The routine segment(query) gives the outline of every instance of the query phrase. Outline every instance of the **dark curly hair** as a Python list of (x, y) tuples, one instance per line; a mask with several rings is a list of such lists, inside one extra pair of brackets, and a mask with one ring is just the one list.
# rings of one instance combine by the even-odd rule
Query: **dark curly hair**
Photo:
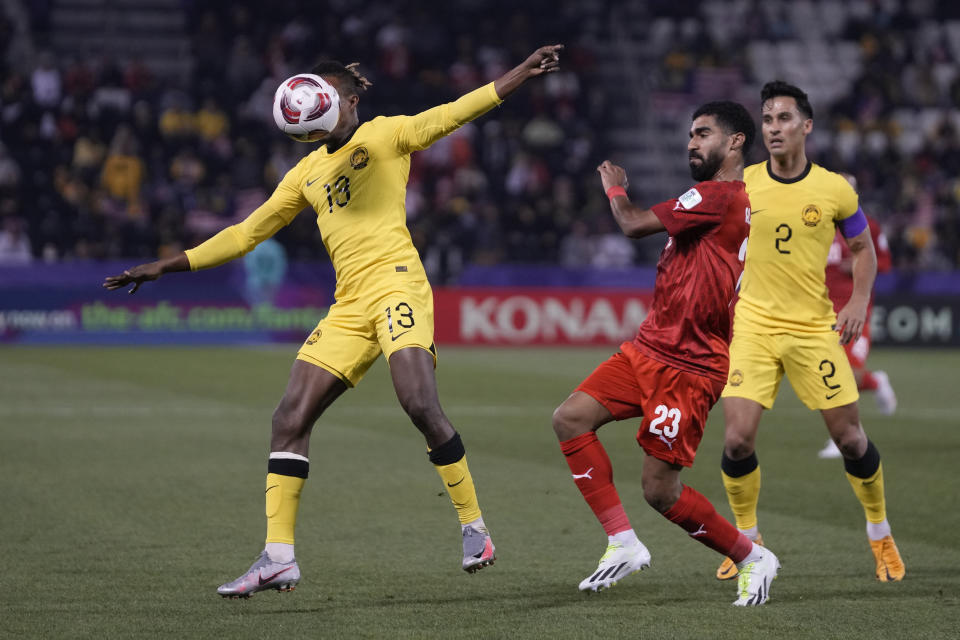
[(737, 102), (729, 101), (715, 101), (701, 105), (693, 114), (692, 121), (703, 115), (713, 115), (728, 135), (736, 133), (743, 133), (745, 138), (742, 149), (742, 153), (745, 157), (752, 145), (756, 135), (756, 129), (754, 121), (745, 107)]

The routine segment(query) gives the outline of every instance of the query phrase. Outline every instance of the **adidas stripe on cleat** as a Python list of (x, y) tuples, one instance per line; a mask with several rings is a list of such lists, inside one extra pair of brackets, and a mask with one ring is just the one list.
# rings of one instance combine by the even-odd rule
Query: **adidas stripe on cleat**
[(770, 587), (778, 572), (780, 564), (777, 558), (769, 549), (763, 548), (760, 559), (754, 562), (744, 563), (739, 567), (738, 588), (738, 599), (732, 604), (736, 606), (758, 606), (764, 604), (769, 598)]
[(279, 563), (271, 560), (266, 551), (263, 551), (247, 572), (233, 581), (221, 585), (217, 590), (220, 595), (226, 598), (248, 598), (261, 591), (272, 590), (283, 592), (293, 591), (300, 580), (300, 571), (296, 560), (286, 563)]
[(596, 592), (613, 586), (620, 580), (650, 565), (651, 556), (646, 547), (639, 540), (636, 544), (627, 545), (617, 542), (610, 543), (600, 561), (596, 571), (579, 584), (579, 590), (584, 591), (592, 591)]

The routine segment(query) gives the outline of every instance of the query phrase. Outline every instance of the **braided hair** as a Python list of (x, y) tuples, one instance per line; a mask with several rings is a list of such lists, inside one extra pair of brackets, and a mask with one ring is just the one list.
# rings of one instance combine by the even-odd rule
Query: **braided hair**
[(346, 90), (352, 90), (353, 94), (358, 95), (373, 85), (366, 77), (360, 74), (358, 62), (351, 63), (346, 65), (334, 60), (325, 60), (318, 63), (311, 71), (312, 74), (322, 76), (333, 76), (338, 78), (341, 82), (342, 88)]

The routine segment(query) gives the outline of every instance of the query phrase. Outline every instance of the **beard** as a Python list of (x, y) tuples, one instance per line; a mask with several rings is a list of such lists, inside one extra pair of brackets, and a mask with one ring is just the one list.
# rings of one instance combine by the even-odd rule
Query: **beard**
[(710, 180), (717, 172), (722, 164), (724, 158), (718, 150), (712, 152), (705, 158), (698, 155), (690, 156), (690, 159), (696, 158), (701, 160), (700, 166), (695, 166), (692, 162), (689, 166), (692, 178), (698, 182)]

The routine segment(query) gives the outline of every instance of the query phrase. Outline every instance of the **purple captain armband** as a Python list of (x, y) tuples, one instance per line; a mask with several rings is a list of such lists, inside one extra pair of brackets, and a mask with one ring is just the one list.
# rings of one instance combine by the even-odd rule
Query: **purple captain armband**
[(868, 225), (866, 217), (862, 209), (858, 207), (857, 211), (852, 215), (840, 221), (838, 226), (844, 238), (851, 238), (860, 234)]

